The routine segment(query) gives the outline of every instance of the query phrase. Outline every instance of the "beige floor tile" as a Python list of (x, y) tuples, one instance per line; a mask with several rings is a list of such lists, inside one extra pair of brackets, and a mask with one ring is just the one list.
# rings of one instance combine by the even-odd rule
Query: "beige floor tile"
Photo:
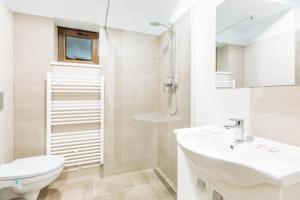
[(150, 182), (147, 176), (146, 175), (146, 174), (141, 171), (139, 172), (130, 173), (129, 176), (135, 187), (136, 186), (140, 186), (149, 185), (150, 183)]
[(91, 198), (93, 197), (93, 184), (92, 180), (88, 180), (90, 181), (77, 182), (76, 184), (69, 184), (57, 186), (50, 186), (42, 191), (39, 197), (39, 200), (79, 200)]
[(158, 185), (154, 185), (152, 186), (152, 190), (153, 190), (155, 194), (158, 199), (166, 199), (171, 197), (175, 195), (175, 191), (174, 193), (170, 188), (168, 188), (162, 184), (156, 184)]
[(158, 185), (162, 184), (161, 180), (160, 179), (158, 175), (157, 177), (157, 174), (152, 170), (144, 170), (143, 172), (147, 177), (149, 181), (150, 184), (153, 185)]
[(112, 193), (118, 191), (122, 191), (124, 190), (133, 188), (134, 186), (129, 176), (127, 175), (117, 175), (115, 176), (107, 177), (102, 180), (105, 188), (105, 192), (108, 193)]
[(176, 200), (176, 194), (169, 187), (165, 186), (156, 173), (152, 170), (143, 170), (145, 171), (140, 171), (106, 177), (105, 178), (93, 177), (87, 180), (72, 182), (63, 182), (61, 181), (58, 183), (55, 182), (48, 187), (42, 190), (39, 196), (38, 200)]
[(125, 200), (139, 199), (144, 200), (157, 200), (157, 199), (153, 190), (149, 187), (143, 186), (145, 187), (136, 187), (132, 190), (131, 190), (124, 192), (123, 197), (121, 197)]

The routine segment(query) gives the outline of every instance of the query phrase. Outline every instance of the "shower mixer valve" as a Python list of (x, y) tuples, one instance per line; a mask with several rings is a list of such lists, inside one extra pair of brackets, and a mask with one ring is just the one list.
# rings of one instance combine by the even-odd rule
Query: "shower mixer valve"
[(177, 84), (175, 83), (164, 83), (164, 93), (172, 93), (177, 90)]
[(176, 91), (178, 87), (177, 81), (172, 78), (173, 77), (168, 76), (168, 80), (164, 83), (164, 93), (168, 93), (168, 94), (176, 92)]

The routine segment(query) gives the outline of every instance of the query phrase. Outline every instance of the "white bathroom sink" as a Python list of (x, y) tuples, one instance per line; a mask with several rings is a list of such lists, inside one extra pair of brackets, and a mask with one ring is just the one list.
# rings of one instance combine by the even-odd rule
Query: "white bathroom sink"
[(233, 135), (226, 130), (221, 128), (217, 129), (204, 127), (200, 128), (195, 128), (174, 130), (177, 135), (177, 141), (180, 146), (191, 162), (192, 161), (198, 167), (214, 178), (225, 182), (231, 184), (239, 186), (251, 186), (265, 183), (280, 187), (288, 187), (300, 182), (300, 148), (281, 143), (276, 142), (262, 138), (256, 137), (252, 141), (232, 146), (234, 139)]

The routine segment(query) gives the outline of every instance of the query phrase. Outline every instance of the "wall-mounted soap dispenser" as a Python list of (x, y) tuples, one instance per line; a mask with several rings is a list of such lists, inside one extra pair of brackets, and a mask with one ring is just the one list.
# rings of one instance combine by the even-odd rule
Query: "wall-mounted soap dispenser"
[(4, 105), (3, 101), (4, 103), (3, 97), (4, 99), (3, 94), (3, 92), (0, 92), (0, 112), (3, 108), (3, 103)]

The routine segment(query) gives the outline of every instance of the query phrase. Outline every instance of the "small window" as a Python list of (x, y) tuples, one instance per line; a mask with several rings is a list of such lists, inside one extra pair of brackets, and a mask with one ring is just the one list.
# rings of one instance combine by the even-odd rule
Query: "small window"
[(98, 53), (98, 33), (94, 32), (85, 31), (66, 28), (60, 27), (58, 27), (59, 45), (58, 53), (59, 57), (59, 61), (64, 62), (89, 63), (92, 64), (99, 64)]

